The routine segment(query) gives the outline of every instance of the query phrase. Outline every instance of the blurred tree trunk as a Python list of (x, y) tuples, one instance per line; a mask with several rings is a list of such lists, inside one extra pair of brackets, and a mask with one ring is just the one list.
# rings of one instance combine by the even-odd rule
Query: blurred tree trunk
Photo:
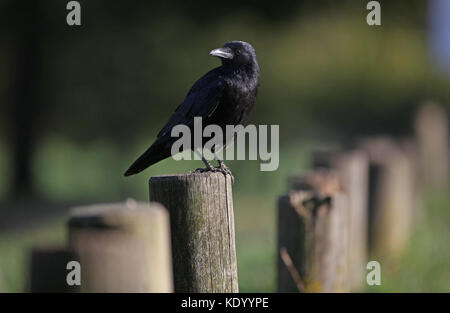
[(15, 61), (12, 67), (14, 81), (12, 87), (11, 101), (9, 102), (8, 113), (11, 126), (9, 136), (12, 154), (13, 168), (13, 175), (12, 194), (15, 198), (34, 196), (32, 167), (33, 155), (38, 132), (37, 123), (39, 112), (43, 105), (41, 96), (42, 68), (42, 60), (43, 22), (43, 0), (35, 0), (30, 2), (14, 1), (11, 4), (14, 34), (13, 38)]

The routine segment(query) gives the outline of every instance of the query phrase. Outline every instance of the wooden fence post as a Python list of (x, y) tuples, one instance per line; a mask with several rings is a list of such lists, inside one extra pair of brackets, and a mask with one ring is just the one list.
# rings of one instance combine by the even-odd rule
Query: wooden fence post
[(238, 292), (238, 285), (235, 243), (234, 218), (232, 197), (231, 178), (220, 173), (207, 173), (191, 173), (175, 175), (156, 176), (151, 178), (149, 182), (150, 200), (160, 202), (169, 210), (172, 235), (172, 247), (175, 288), (175, 292)]
[(370, 161), (370, 175), (369, 214), (369, 228), (370, 232), (369, 236), (370, 250), (373, 255), (389, 265), (395, 264), (402, 252), (411, 235), (413, 218), (415, 207), (415, 185), (414, 166), (411, 162), (411, 160), (402, 149), (393, 141), (388, 138), (382, 137), (367, 139), (363, 144), (364, 149), (368, 153)]
[(419, 147), (415, 138), (407, 138), (402, 142), (401, 146), (405, 156), (407, 158), (410, 165), (411, 174), (410, 174), (413, 179), (412, 188), (413, 188), (412, 193), (415, 195), (413, 200), (414, 204), (412, 215), (412, 223), (411, 221), (413, 227), (422, 221), (422, 218), (424, 218), (424, 182), (422, 181), (421, 168), (421, 161)]
[(420, 155), (421, 176), (425, 185), (434, 188), (446, 188), (449, 183), (450, 156), (449, 145), (449, 130), (447, 112), (441, 107), (432, 103), (425, 103), (419, 110), (416, 117), (415, 126), (416, 133)]
[(173, 292), (172, 267), (170, 254), (169, 219), (167, 211), (158, 203), (139, 203), (129, 200), (125, 203), (103, 204), (76, 208), (72, 211), (69, 223), (69, 248), (78, 256), (81, 267), (81, 292)]
[(301, 177), (295, 177), (291, 179), (291, 189), (288, 196), (283, 196), (279, 198), (278, 219), (278, 292), (345, 292), (349, 290), (347, 279), (347, 245), (348, 227), (347, 222), (348, 206), (346, 196), (340, 192), (340, 184), (338, 178), (333, 174), (327, 171), (317, 171), (310, 175)]
[[(306, 287), (302, 278), (306, 278), (307, 268), (307, 261), (306, 242), (312, 239), (306, 236), (311, 233), (305, 228), (310, 225), (306, 223), (305, 219), (301, 217), (292, 204), (290, 194), (278, 197), (278, 214), (277, 241), (278, 248), (277, 251), (277, 292), (285, 293), (288, 292), (304, 292)], [(311, 186), (306, 182), (301, 183), (297, 182), (296, 190), (297, 196), (308, 200), (314, 196), (314, 192)], [(287, 255), (291, 261), (287, 264), (285, 259), (283, 259), (283, 255)]]
[(361, 150), (354, 149), (347, 151), (315, 153), (313, 163), (316, 168), (326, 168), (335, 170), (342, 181), (342, 192), (346, 194), (348, 198), (348, 243), (348, 256), (347, 256), (349, 272), (348, 282), (351, 290), (356, 291), (360, 290), (364, 284), (365, 273), (368, 260), (368, 204), (369, 182), (369, 162), (367, 154)]

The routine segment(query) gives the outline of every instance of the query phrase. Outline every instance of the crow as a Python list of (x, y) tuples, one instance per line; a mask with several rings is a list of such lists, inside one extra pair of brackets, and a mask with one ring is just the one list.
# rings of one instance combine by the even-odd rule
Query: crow
[[(213, 124), (220, 126), (224, 132), (226, 125), (236, 125), (245, 123), (255, 103), (259, 82), (260, 69), (257, 60), (254, 48), (248, 43), (241, 41), (232, 41), (227, 43), (222, 47), (211, 51), (210, 55), (220, 58), (222, 65), (208, 72), (195, 83), (188, 93), (185, 99), (177, 108), (169, 120), (159, 133), (155, 141), (129, 168), (123, 176), (128, 176), (139, 173), (148, 167), (170, 156), (172, 144), (179, 138), (171, 137), (171, 131), (174, 126), (182, 124), (188, 126), (193, 135), (194, 117), (202, 117), (202, 123), (203, 127)], [(225, 175), (229, 174), (233, 178), (231, 172), (224, 162), (218, 158), (219, 166), (216, 168), (201, 155), (207, 169), (197, 169), (201, 171), (208, 171), (221, 172)], [(203, 144), (207, 141), (203, 138)]]

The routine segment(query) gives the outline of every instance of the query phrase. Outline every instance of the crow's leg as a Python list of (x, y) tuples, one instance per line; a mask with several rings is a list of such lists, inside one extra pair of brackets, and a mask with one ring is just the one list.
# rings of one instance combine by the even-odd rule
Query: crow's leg
[(231, 179), (232, 179), (232, 183), (234, 183), (234, 177), (231, 171), (221, 159), (218, 159), (219, 165), (218, 169), (225, 175), (230, 175)]
[(212, 172), (216, 171), (216, 168), (203, 156), (202, 155), (202, 160), (204, 163), (206, 167), (206, 170), (209, 171), (214, 171)]
[(217, 169), (221, 172), (226, 176), (226, 175), (230, 175), (231, 179), (232, 179), (232, 183), (234, 183), (234, 177), (230, 169), (225, 165), (224, 161), (218, 158), (219, 166)]
[(202, 160), (204, 163), (206, 167), (207, 168), (199, 168), (194, 171), (197, 172), (201, 172), (199, 173), (208, 172), (216, 172), (219, 170), (213, 166), (203, 155), (202, 153), (201, 153), (197, 150), (193, 151), (200, 156), (201, 156)]
[(226, 166), (224, 162), (218, 154), (220, 152), (223, 150), (225, 154), (225, 149), (228, 144), (231, 144), (229, 143), (219, 147), (220, 148), (214, 151), (213, 152), (215, 157), (218, 161), (219, 165), (216, 169), (218, 171), (219, 171), (225, 175), (230, 175), (231, 179), (232, 179), (232, 183), (234, 183), (234, 177), (232, 174), (231, 170)]

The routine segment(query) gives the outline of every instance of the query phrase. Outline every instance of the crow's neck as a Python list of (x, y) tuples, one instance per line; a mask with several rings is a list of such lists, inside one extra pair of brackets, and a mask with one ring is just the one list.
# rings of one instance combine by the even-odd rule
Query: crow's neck
[(222, 66), (225, 71), (228, 72), (239, 74), (245, 74), (249, 77), (253, 77), (257, 78), (259, 75), (260, 69), (258, 63), (254, 62), (250, 63), (244, 64), (238, 64), (224, 63)]

